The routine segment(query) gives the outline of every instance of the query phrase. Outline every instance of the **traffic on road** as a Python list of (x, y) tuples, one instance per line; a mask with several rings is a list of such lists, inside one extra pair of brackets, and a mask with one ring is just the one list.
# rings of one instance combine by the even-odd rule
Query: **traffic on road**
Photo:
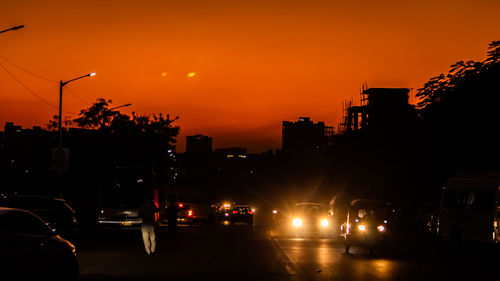
[[(158, 208), (155, 196), (143, 197), (142, 201), (152, 206), (145, 210), (144, 204), (133, 210), (129, 204), (115, 206), (115, 217), (101, 210), (96, 214), (95, 231), (79, 231), (76, 219), (77, 215), (64, 199), (19, 194), (3, 195), (0, 208), (1, 252), (2, 265), (7, 265), (2, 274), (24, 280), (71, 280), (152, 280), (160, 275), (193, 280), (206, 276), (223, 279), (268, 280), (447, 280), (491, 273), (496, 267), (488, 267), (500, 260), (497, 231), (499, 205), (492, 204), (498, 196), (498, 191), (490, 191), (491, 181), (479, 181), (487, 186), (483, 188), (472, 180), (451, 179), (444, 189), (438, 211), (439, 224), (435, 232), (426, 228), (408, 227), (408, 222), (401, 221), (399, 211), (392, 202), (367, 198), (346, 199), (344, 195), (337, 195), (332, 199), (321, 202), (292, 202), (283, 208), (258, 208), (250, 204), (226, 200), (214, 203), (203, 192), (190, 189), (166, 191), (163, 208)], [(489, 222), (492, 231), (490, 238), (474, 239), (473, 233), (481, 234), (481, 227), (487, 228)], [(477, 218), (474, 224), (468, 223), (470, 217)], [(144, 247), (147, 253), (152, 259), (146, 259)], [(454, 212), (461, 215), (451, 217)], [(480, 221), (481, 216), (489, 219)]]

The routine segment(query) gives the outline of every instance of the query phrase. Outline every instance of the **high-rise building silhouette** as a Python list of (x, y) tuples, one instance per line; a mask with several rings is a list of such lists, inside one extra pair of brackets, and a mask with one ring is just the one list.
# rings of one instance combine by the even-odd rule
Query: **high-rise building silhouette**
[(298, 121), (294, 122), (287, 121), (283, 121), (282, 132), (282, 146), (284, 157), (292, 158), (301, 161), (315, 161), (324, 159), (328, 143), (328, 137), (334, 132), (332, 127), (325, 126), (324, 122), (319, 122), (315, 123), (308, 117), (300, 117)]
[(186, 152), (187, 154), (196, 155), (204, 155), (211, 154), (212, 152), (212, 138), (207, 136), (201, 135), (196, 135), (192, 136), (187, 136), (186, 139)]

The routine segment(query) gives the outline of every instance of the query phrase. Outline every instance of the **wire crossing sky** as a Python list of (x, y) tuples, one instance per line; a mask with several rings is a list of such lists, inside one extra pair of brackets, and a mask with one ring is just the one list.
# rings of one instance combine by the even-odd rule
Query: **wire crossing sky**
[[(123, 108), (124, 113), (165, 113), (180, 117), (177, 123), (182, 127), (177, 150), (183, 151), (185, 135), (202, 134), (212, 136), (215, 147), (241, 146), (249, 148), (250, 153), (281, 147), (281, 120), (295, 120), (300, 116), (309, 116), (315, 121), (324, 121), (329, 125), (337, 126), (343, 100), (352, 98), (358, 100), (360, 87), (366, 81), (369, 87), (398, 87), (419, 88), (430, 78), (448, 70), (449, 66), (459, 60), (484, 60), (488, 43), (500, 39), (500, 2), (495, 0), (347, 1), (205, 1), (96, 1), (35, 1), (22, 0), (3, 2), (0, 11), (0, 30), (23, 24), (26, 28), (0, 33), (0, 62), (12, 75), (0, 67), (0, 126), (10, 120), (27, 127), (46, 124), (57, 111), (51, 105), (58, 104), (58, 85), (40, 78), (57, 82), (93, 72), (98, 74), (91, 79), (83, 79), (71, 84), (73, 92), (65, 91), (64, 110), (75, 113), (100, 97), (113, 100), (114, 105), (132, 103), (131, 107)], [(29, 92), (26, 88), (37, 94), (39, 98)]]

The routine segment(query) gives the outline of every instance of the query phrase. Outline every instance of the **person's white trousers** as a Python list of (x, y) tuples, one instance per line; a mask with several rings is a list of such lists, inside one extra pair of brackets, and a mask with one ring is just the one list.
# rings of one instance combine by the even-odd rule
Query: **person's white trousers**
[(148, 255), (155, 252), (156, 244), (154, 226), (141, 226), (142, 235), (144, 243), (145, 249)]

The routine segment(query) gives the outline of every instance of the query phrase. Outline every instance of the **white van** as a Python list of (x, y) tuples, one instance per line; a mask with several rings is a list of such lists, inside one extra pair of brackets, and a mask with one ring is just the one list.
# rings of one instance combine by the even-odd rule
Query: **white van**
[(500, 239), (499, 226), (500, 228), (500, 207), (499, 203), (500, 185), (500, 177), (459, 177), (451, 178), (443, 189), (440, 204), (438, 218), (438, 235), (444, 238), (455, 239), (473, 240), (477, 241), (499, 243)]

